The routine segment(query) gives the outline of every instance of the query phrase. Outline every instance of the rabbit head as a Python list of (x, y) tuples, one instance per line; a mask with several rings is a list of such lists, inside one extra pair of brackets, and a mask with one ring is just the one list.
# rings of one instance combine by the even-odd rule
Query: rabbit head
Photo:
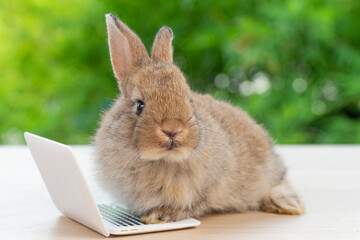
[(132, 141), (133, 146), (136, 146), (140, 159), (147, 160), (170, 159), (180, 161), (188, 158), (196, 146), (199, 133), (196, 116), (192, 107), (191, 92), (185, 77), (179, 68), (173, 64), (172, 51), (172, 44), (173, 34), (171, 28), (164, 26), (157, 32), (153, 45), (150, 58), (143, 44), (137, 35), (113, 14), (107, 14), (106, 19), (111, 61), (114, 74), (117, 80), (121, 95), (113, 107), (116, 108), (117, 115), (122, 115), (121, 121), (118, 125), (118, 129), (113, 129), (111, 135), (122, 135), (123, 141)]

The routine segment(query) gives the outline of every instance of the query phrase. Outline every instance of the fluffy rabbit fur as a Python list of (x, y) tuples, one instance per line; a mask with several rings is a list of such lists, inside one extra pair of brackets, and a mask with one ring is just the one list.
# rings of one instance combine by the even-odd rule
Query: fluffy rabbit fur
[(113, 14), (107, 14), (106, 19), (111, 61), (121, 94), (109, 111), (104, 114), (95, 138), (96, 160), (99, 165), (99, 175), (103, 184), (115, 198), (123, 200), (134, 213), (142, 216), (143, 221), (150, 223), (165, 221), (174, 221), (190, 217), (197, 217), (215, 212), (242, 212), (250, 210), (262, 210), (268, 212), (291, 214), (300, 214), (304, 212), (304, 208), (295, 192), (286, 180), (286, 169), (281, 159), (274, 153), (273, 144), (264, 129), (260, 126), (243, 111), (225, 102), (216, 100), (209, 95), (202, 95), (191, 91), (181, 70), (173, 64), (172, 49), (173, 34), (170, 28), (165, 26), (160, 29), (155, 38), (150, 57), (138, 36)]

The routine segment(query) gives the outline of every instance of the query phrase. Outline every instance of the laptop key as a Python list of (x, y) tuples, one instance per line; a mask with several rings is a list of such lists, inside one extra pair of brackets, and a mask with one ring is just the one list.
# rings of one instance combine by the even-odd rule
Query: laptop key
[(108, 221), (117, 226), (127, 226), (146, 225), (140, 221), (139, 217), (132, 215), (129, 213), (124, 209), (114, 204), (109, 205), (105, 204), (99, 204), (98, 206), (102, 216)]

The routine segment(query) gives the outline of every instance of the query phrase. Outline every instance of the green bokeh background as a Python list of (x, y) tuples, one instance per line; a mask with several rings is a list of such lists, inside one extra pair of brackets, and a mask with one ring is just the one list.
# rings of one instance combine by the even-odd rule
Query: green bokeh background
[(175, 33), (174, 46), (175, 61), (184, 71), (192, 88), (197, 91), (210, 93), (216, 98), (225, 100), (246, 110), (260, 123), (264, 125), (277, 143), (360, 143), (360, 0), (326, 1), (310, 0), (248, 1), (210, 0), (206, 1), (184, 0), (180, 1), (158, 0), (147, 1), (79, 0), (24, 0), (10, 1), (0, 0), (0, 144), (23, 144), (22, 132), (29, 131), (68, 144), (87, 144), (97, 128), (101, 112), (110, 106), (118, 91), (109, 60), (104, 13), (114, 12), (140, 36), (146, 47), (150, 49), (155, 34), (162, 25), (169, 25)]

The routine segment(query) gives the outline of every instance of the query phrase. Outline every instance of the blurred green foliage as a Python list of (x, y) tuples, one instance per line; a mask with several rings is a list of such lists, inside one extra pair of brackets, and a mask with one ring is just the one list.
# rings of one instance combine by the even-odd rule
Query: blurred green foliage
[(174, 46), (175, 61), (184, 71), (192, 88), (198, 91), (210, 93), (217, 98), (228, 101), (245, 109), (260, 123), (266, 126), (277, 143), (360, 143), (360, 1), (356, 0), (299, 0), (257, 1), (241, 0), (205, 1), (185, 0), (179, 1), (157, 0), (148, 1), (74, 0), (51, 1), (47, 0), (0, 1), (0, 144), (22, 143), (22, 131), (30, 131), (65, 143), (76, 144), (88, 144), (97, 127), (101, 111), (108, 108), (118, 92), (109, 61), (104, 13), (113, 12), (138, 33), (149, 50), (155, 34), (162, 25), (169, 25), (175, 33)]

